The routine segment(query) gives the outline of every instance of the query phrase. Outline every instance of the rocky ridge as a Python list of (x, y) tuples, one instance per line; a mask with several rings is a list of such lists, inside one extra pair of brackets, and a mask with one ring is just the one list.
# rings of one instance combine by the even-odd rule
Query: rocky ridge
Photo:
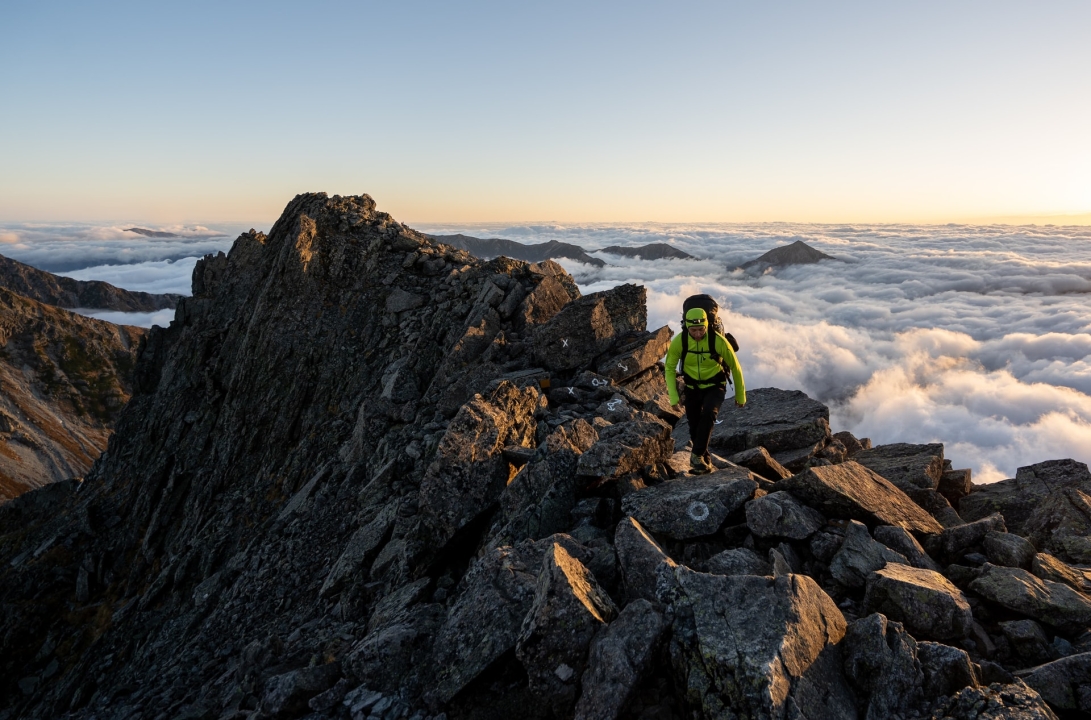
[(89, 318), (33, 300), (0, 287), (0, 504), (29, 490), (83, 475), (107, 445), (109, 433), (132, 393), (131, 379), (139, 344), (146, 331), (142, 328), (117, 325)]
[[(942, 446), (881, 446), (830, 430), (828, 410), (801, 393), (758, 388), (745, 409), (724, 408), (713, 444), (717, 473), (685, 477), (687, 428), (666, 401), (660, 365), (671, 332), (646, 329), (645, 290), (629, 285), (583, 297), (560, 266), (499, 258), (486, 262), (421, 235), (378, 211), (370, 197), (295, 197), (268, 235), (250, 231), (226, 255), (208, 256), (194, 269), (193, 296), (181, 302), (171, 327), (151, 330), (137, 360), (134, 394), (108, 447), (78, 490), (61, 485), (29, 493), (0, 509), (0, 696), (10, 699), (0, 717), (199, 718), (843, 718), (847, 717), (1036, 718), (1091, 711), (1091, 597), (1082, 558), (1081, 496), (1091, 494), (1091, 474), (1080, 462), (1052, 461), (1025, 468), (1008, 485), (977, 487), (942, 456)], [(1020, 488), (1032, 480), (1051, 504), (1027, 508)]]
[(146, 312), (174, 308), (182, 296), (175, 294), (154, 294), (136, 291), (128, 291), (101, 281), (81, 281), (56, 275), (0, 255), (0, 286), (25, 297), (46, 304), (66, 308), (104, 309), (128, 312)]
[(797, 240), (791, 244), (774, 248), (756, 259), (748, 261), (734, 269), (747, 271), (751, 273), (761, 273), (782, 266), (818, 263), (823, 260), (838, 260), (810, 246), (801, 240)]

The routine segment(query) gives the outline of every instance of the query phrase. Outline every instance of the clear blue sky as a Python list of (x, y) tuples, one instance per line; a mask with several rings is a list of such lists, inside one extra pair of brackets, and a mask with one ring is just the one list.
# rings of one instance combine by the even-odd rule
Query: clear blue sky
[(409, 222), (546, 220), (573, 221), (931, 221), (1091, 212), (1091, 2), (681, 2), (551, 3), (12, 2), (0, 2), (0, 221), (141, 219), (161, 223), (274, 218), (296, 192), (371, 193), (384, 209)]

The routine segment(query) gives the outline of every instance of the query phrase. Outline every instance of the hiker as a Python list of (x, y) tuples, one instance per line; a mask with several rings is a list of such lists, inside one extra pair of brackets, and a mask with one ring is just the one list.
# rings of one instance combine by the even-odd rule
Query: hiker
[(679, 390), (677, 384), (678, 366), (681, 360), (681, 372), (685, 380), (685, 409), (692, 441), (690, 464), (694, 474), (713, 472), (708, 446), (718, 412), (725, 399), (727, 384), (733, 381), (736, 406), (741, 407), (747, 402), (742, 372), (731, 344), (714, 326), (710, 329), (708, 313), (703, 308), (693, 307), (684, 312), (683, 331), (674, 337), (668, 349), (665, 365), (666, 383), (672, 408), (677, 409), (679, 404)]

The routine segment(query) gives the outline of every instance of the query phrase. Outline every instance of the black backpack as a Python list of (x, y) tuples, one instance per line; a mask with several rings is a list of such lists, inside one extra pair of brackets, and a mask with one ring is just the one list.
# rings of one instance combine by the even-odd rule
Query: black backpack
[[(731, 384), (731, 378), (729, 373), (716, 349), (714, 334), (722, 335), (736, 353), (739, 349), (739, 345), (733, 336), (725, 331), (722, 322), (718, 316), (719, 306), (714, 298), (706, 294), (698, 294), (687, 298), (683, 304), (682, 317), (683, 315), (682, 329), (683, 335), (687, 334), (686, 330), (685, 317), (690, 309), (699, 308), (705, 311), (709, 320), (709, 330), (711, 335), (709, 345), (711, 359), (722, 368), (728, 383)], [(682, 337), (681, 365), (684, 371), (689, 342), (687, 337)]]

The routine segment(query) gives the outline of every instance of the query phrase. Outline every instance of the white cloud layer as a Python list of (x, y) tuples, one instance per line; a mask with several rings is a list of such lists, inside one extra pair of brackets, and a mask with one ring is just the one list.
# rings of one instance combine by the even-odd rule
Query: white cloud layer
[[(649, 287), (649, 325), (677, 324), (683, 297), (705, 291), (720, 299), (728, 328), (738, 338), (748, 387), (798, 388), (830, 405), (832, 425), (880, 443), (940, 441), (956, 467), (972, 467), (977, 483), (1013, 476), (1017, 467), (1049, 459), (1069, 457), (1091, 463), (1091, 227), (936, 226), (840, 226), (791, 224), (650, 226), (464, 226), (424, 229), (538, 242), (556, 239), (591, 248), (667, 242), (701, 259), (646, 262), (604, 255), (610, 266), (601, 269), (562, 260), (586, 293), (637, 281)], [(843, 261), (787, 268), (756, 276), (732, 269), (774, 247), (800, 240)]]

